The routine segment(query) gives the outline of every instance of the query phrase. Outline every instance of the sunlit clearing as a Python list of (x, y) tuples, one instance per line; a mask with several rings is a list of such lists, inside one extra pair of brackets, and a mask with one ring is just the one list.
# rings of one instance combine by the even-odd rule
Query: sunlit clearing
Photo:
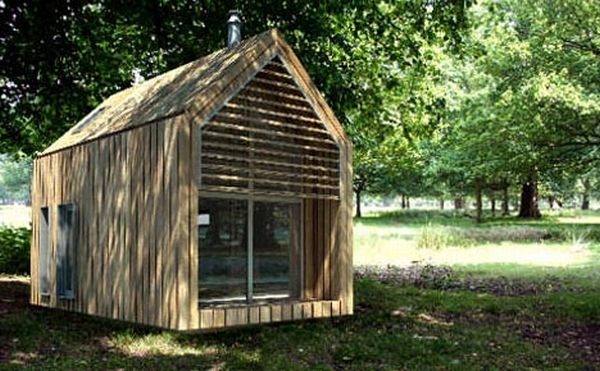
[(136, 335), (131, 333), (121, 333), (112, 338), (115, 347), (119, 349), (123, 352), (132, 356), (140, 357), (151, 354), (176, 355), (202, 355), (215, 354), (218, 350), (214, 347), (207, 347), (200, 345), (191, 346), (187, 344), (183, 344), (177, 341), (173, 335), (169, 333), (140, 335)]
[(370, 226), (357, 224), (355, 228), (354, 259), (354, 265), (409, 265), (415, 262), (434, 264), (463, 265), (497, 263), (509, 263), (553, 267), (579, 266), (590, 262), (594, 253), (587, 242), (576, 239), (569, 241), (548, 243), (538, 242), (515, 242), (505, 241), (490, 243), (479, 242), (468, 246), (444, 246), (438, 249), (434, 248), (419, 248), (420, 232), (418, 228)]
[(558, 217), (557, 220), (559, 224), (600, 224), (600, 215), (578, 215), (576, 216), (570, 216)]

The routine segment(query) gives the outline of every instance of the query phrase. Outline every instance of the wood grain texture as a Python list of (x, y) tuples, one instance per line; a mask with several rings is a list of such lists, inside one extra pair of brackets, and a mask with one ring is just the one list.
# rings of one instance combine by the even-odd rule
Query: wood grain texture
[[(131, 92), (117, 94), (108, 100), (119, 109), (107, 112), (103, 120), (120, 115), (114, 124), (101, 126), (102, 120), (90, 126), (90, 131), (80, 134), (69, 132), (34, 161), (32, 192), (31, 303), (178, 330), (206, 329), (353, 314), (352, 232), (352, 147), (341, 126), (296, 57), (277, 31), (270, 31), (255, 38), (235, 52), (224, 50), (171, 72), (136, 90), (143, 93), (140, 102), (131, 101)], [(198, 263), (199, 251), (196, 221), (199, 192), (219, 191), (250, 195), (269, 195), (302, 199), (302, 292), (297, 301), (209, 308), (198, 308)], [(77, 208), (76, 294), (73, 300), (58, 300), (56, 294), (56, 273), (58, 204), (74, 203)], [(40, 207), (50, 207), (50, 296), (41, 296), (39, 279)], [(206, 175), (199, 191), (197, 182), (198, 174)], [(202, 130), (202, 147), (198, 139)]]
[[(191, 247), (192, 235), (192, 181), (190, 124), (181, 117), (160, 122), (36, 159), (32, 179), (33, 229), (31, 254), (32, 276), (31, 303), (167, 328), (184, 329), (197, 328), (200, 322), (196, 296), (192, 293), (191, 257), (196, 256)], [(77, 243), (75, 297), (72, 301), (56, 298), (56, 261), (58, 204), (72, 203), (76, 205), (78, 234)], [(40, 209), (48, 205), (51, 215), (51, 243), (50, 300), (43, 301), (39, 289), (39, 225)], [(185, 200), (184, 207), (180, 207), (180, 200)]]
[(315, 223), (314, 220), (313, 206), (315, 202), (311, 199), (303, 199), (304, 211), (304, 239), (303, 254), (304, 260), (303, 264), (304, 270), (304, 280), (303, 284), (304, 290), (302, 299), (313, 299), (315, 296), (315, 268), (313, 236), (314, 236), (313, 229)]
[(188, 218), (189, 240), (187, 245), (188, 251), (188, 260), (189, 268), (187, 280), (189, 296), (188, 300), (189, 312), (188, 329), (194, 329), (199, 327), (198, 303), (199, 301), (199, 285), (198, 281), (199, 273), (199, 254), (198, 239), (197, 216), (199, 212), (198, 195), (198, 186), (196, 183), (198, 177), (196, 173), (199, 167), (200, 151), (199, 134), (199, 125), (196, 125), (189, 115), (185, 115), (185, 125), (189, 125), (189, 131), (190, 145), (187, 163), (189, 167), (189, 172), (187, 181), (188, 193), (187, 198), (189, 211)]
[(214, 308), (203, 308), (198, 310), (199, 314), (199, 326), (194, 329), (207, 330), (260, 324), (264, 324), (293, 321), (316, 318), (326, 318), (339, 316), (339, 310), (334, 310), (340, 307), (340, 300), (325, 300), (323, 301), (299, 302), (289, 302), (255, 305), (236, 305)]

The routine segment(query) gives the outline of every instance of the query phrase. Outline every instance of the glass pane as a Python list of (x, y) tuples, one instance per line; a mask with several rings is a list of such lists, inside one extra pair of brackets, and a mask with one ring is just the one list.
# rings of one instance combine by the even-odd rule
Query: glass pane
[(198, 226), (199, 250), (199, 296), (201, 301), (245, 299), (247, 290), (247, 213), (248, 203), (244, 200), (214, 199), (200, 199), (199, 204)]
[(75, 257), (74, 253), (75, 249), (75, 208), (73, 204), (64, 204), (59, 206), (59, 219), (58, 252), (59, 258), (57, 262), (57, 288), (59, 296), (68, 297), (72, 297), (74, 285), (74, 267)]
[(50, 261), (50, 216), (48, 207), (41, 208), (40, 229), (40, 285), (42, 294), (50, 294), (50, 283), (49, 279)]
[(298, 247), (299, 233), (299, 208), (298, 204), (264, 202), (254, 202), (253, 266), (253, 298), (268, 297), (274, 297), (296, 296), (299, 282), (298, 276), (299, 268)]

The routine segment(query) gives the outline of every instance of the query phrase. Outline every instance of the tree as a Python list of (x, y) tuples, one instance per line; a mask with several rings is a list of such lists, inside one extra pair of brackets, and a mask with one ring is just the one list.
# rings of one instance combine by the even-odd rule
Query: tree
[[(554, 174), (565, 173), (574, 174), (584, 172), (600, 160), (596, 137), (599, 133), (600, 96), (597, 91), (600, 63), (594, 52), (597, 39), (587, 40), (573, 25), (573, 15), (566, 15), (575, 4), (546, 1), (542, 7), (536, 6), (537, 2), (506, 1), (484, 1), (473, 7), (471, 13), (473, 26), (465, 38), (465, 53), (459, 57), (450, 56), (444, 87), (456, 94), (450, 94), (446, 108), (446, 124), (441, 133), (442, 158), (446, 163), (441, 169), (459, 169), (477, 192), (482, 187), (494, 190), (508, 187), (512, 183), (521, 184), (520, 216), (536, 218), (541, 215), (538, 207), (539, 183), (550, 179)], [(587, 0), (574, 14), (581, 18), (597, 20), (584, 22), (587, 35), (598, 35), (598, 8)], [(572, 48), (565, 38), (586, 42), (585, 47)], [(594, 66), (594, 71), (588, 70), (585, 66)]]
[(279, 1), (203, 2), (184, 0), (140, 2), (134, 7), (129, 3), (119, 2), (6, 1), (0, 6), (0, 96), (2, 103), (0, 113), (0, 143), (4, 151), (31, 154), (44, 148), (107, 96), (130, 85), (134, 70), (145, 77), (150, 77), (205, 55), (224, 46), (226, 14), (230, 8), (239, 8), (244, 16), (244, 33), (250, 36), (275, 26), (281, 29), (338, 115), (347, 124), (345, 117), (349, 110), (366, 111), (379, 105), (383, 85), (398, 78), (387, 74), (390, 69), (398, 70), (419, 65), (422, 57), (418, 51), (424, 40), (439, 38), (438, 32), (444, 31), (448, 40), (458, 40), (460, 27), (465, 21), (464, 5), (447, 0), (431, 3), (425, 0), (401, 3), (386, 1), (377, 3), (357, 1), (301, 1), (283, 2)]
[(10, 157), (0, 155), (0, 200), (4, 199), (4, 201), (9, 203), (18, 202), (22, 202), (28, 204), (31, 202), (31, 192), (30, 187), (32, 178), (32, 163), (31, 158), (26, 157), (20, 158), (8, 158)]

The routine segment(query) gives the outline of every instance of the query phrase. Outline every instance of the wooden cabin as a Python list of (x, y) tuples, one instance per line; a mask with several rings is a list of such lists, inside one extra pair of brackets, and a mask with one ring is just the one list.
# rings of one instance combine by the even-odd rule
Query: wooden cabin
[(235, 326), (348, 315), (353, 311), (351, 190), (351, 143), (333, 113), (311, 81), (305, 69), (278, 31), (270, 30), (112, 95), (38, 156), (34, 163), (32, 212), (33, 234), (31, 253), (31, 304), (177, 330), (206, 330)]

